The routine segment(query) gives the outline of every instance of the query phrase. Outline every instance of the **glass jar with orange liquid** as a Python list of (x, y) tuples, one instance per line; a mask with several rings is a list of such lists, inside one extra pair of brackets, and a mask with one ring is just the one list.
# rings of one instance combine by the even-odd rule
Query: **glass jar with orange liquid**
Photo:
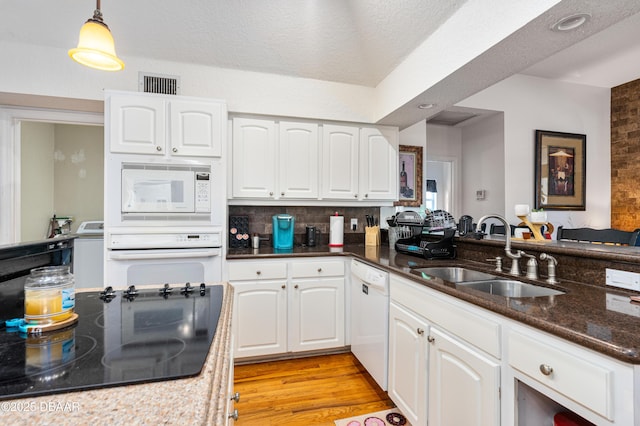
[(41, 324), (50, 324), (66, 320), (73, 315), (75, 300), (74, 278), (70, 271), (70, 266), (52, 266), (32, 269), (25, 283), (25, 320), (30, 323)]

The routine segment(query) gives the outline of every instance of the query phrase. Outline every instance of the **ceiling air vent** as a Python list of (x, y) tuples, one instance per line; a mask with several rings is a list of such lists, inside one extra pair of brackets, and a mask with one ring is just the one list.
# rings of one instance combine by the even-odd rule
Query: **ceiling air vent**
[(164, 75), (145, 73), (139, 73), (139, 91), (149, 93), (154, 93), (174, 95), (178, 95), (180, 91), (180, 81), (179, 77), (175, 76)]

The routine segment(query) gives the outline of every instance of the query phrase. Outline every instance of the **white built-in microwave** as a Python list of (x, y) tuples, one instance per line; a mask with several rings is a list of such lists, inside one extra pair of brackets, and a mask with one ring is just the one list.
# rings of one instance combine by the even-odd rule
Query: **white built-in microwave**
[(206, 166), (156, 165), (147, 165), (122, 163), (121, 176), (122, 185), (121, 198), (121, 210), (123, 214), (189, 213), (211, 213), (211, 168)]

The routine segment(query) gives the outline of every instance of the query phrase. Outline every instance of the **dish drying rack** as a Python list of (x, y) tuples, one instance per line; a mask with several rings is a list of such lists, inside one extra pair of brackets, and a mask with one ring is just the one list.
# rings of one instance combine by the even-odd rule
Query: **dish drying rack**
[[(410, 211), (401, 212), (396, 215), (393, 222), (396, 226), (391, 228), (395, 234), (394, 246), (397, 251), (409, 254), (416, 255), (429, 259), (432, 258), (456, 258), (456, 252), (453, 242), (456, 226), (455, 221), (449, 213), (441, 210), (427, 212), (427, 216), (423, 219), (421, 215), (416, 212)], [(427, 240), (423, 233), (425, 231), (444, 231), (444, 236), (440, 241), (432, 242)]]

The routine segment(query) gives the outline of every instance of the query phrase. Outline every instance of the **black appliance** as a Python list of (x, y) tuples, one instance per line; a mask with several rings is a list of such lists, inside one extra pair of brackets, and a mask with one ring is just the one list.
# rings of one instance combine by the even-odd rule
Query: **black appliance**
[(458, 232), (460, 236), (462, 236), (473, 233), (475, 230), (473, 227), (473, 218), (468, 215), (464, 215), (460, 217), (458, 224)]
[(35, 335), (26, 335), (5, 326), (3, 320), (0, 332), (0, 399), (16, 398), (180, 378), (199, 374), (206, 360), (216, 329), (222, 305), (223, 289), (221, 285), (192, 285), (188, 284), (171, 287), (166, 284), (155, 289), (138, 290), (132, 286), (125, 290), (106, 289), (101, 292), (77, 292), (75, 312), (79, 315), (78, 323), (67, 328)]
[(319, 232), (315, 226), (311, 226), (307, 225), (306, 227), (305, 236), (305, 245), (309, 247), (316, 247)]

